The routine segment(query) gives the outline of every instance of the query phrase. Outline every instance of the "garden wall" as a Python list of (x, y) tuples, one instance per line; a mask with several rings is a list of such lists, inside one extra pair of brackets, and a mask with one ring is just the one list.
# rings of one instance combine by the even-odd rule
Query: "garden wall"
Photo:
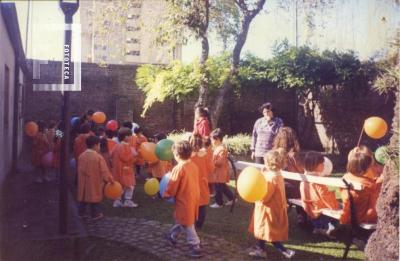
[[(304, 133), (302, 128), (305, 123), (293, 91), (286, 91), (269, 86), (243, 86), (239, 96), (233, 94), (225, 100), (226, 105), (219, 126), (229, 134), (242, 133), (250, 133), (256, 119), (262, 116), (257, 110), (261, 104), (267, 101), (273, 102), (276, 115), (282, 118), (287, 125), (301, 132), (299, 134), (303, 149), (324, 149), (329, 152), (338, 152), (347, 153), (348, 148), (355, 145), (364, 119), (371, 115), (381, 115), (390, 123), (393, 113), (393, 98), (379, 96), (375, 93), (369, 92), (351, 97), (334, 95), (328, 96), (320, 102), (316, 112), (316, 118), (315, 125)], [(170, 101), (155, 104), (147, 113), (145, 118), (140, 117), (145, 96), (136, 86), (134, 81), (137, 65), (110, 65), (103, 67), (96, 64), (82, 63), (82, 91), (71, 93), (71, 112), (73, 116), (78, 116), (89, 109), (104, 111), (108, 117), (122, 121), (128, 120), (136, 122), (144, 128), (145, 133), (149, 136), (159, 132), (167, 132), (184, 129), (191, 132), (193, 125), (193, 108), (196, 100), (190, 98), (179, 104)], [(32, 83), (45, 83), (58, 78), (61, 74), (61, 63), (53, 61), (46, 65), (41, 65), (40, 80), (30, 81), (25, 87), (25, 109), (24, 116), (26, 120), (59, 120), (60, 114), (62, 97), (60, 92), (40, 91), (33, 91)], [(32, 69), (32, 60), (28, 65)], [(383, 144), (385, 139), (378, 142)]]

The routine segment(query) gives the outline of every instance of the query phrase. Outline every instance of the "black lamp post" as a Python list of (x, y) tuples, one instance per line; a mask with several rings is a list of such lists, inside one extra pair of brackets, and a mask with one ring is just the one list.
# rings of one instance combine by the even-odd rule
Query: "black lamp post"
[[(70, 126), (69, 122), (70, 116), (69, 108), (70, 100), (69, 91), (63, 90), (63, 97), (61, 129), (64, 133), (64, 137), (62, 140), (60, 167), (60, 178), (59, 209), (59, 231), (62, 235), (67, 233), (68, 207), (68, 194), (67, 177), (69, 165), (69, 154), (70, 132)], [(65, 31), (63, 65), (63, 72), (62, 76), (64, 85), (74, 84), (73, 67), (71, 61), (71, 42), (72, 30), (73, 16), (79, 8), (79, 0), (72, 1), (70, 0), (60, 0), (59, 4), (65, 16)]]

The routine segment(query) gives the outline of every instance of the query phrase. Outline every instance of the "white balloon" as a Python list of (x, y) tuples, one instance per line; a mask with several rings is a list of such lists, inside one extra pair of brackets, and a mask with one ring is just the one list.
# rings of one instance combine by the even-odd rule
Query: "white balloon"
[(324, 168), (321, 174), (323, 175), (321, 176), (329, 176), (331, 175), (333, 170), (333, 166), (332, 162), (329, 158), (325, 157), (324, 158), (324, 164), (323, 162)]

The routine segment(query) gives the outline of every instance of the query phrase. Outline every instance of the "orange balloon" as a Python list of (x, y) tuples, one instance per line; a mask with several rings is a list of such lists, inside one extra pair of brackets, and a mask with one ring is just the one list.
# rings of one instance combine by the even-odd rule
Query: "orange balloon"
[(388, 127), (386, 122), (382, 118), (374, 116), (375, 117), (370, 117), (365, 120), (364, 125), (364, 130), (366, 134), (370, 137), (374, 139), (379, 139), (383, 137), (387, 133)]
[(104, 189), (104, 193), (107, 198), (114, 200), (120, 198), (123, 193), (123, 189), (120, 183), (116, 181), (112, 182), (114, 183), (107, 183)]
[(140, 155), (142, 156), (144, 160), (150, 162), (148, 163), (153, 163), (158, 161), (158, 159), (156, 155), (156, 144), (151, 142), (145, 142), (141, 143), (139, 150)]
[(33, 137), (37, 135), (38, 131), (38, 126), (35, 122), (31, 121), (25, 124), (25, 129), (24, 127), (26, 135), (31, 136), (29, 137)]
[(240, 196), (246, 201), (252, 203), (261, 200), (266, 196), (267, 192), (267, 183), (263, 175), (260, 170), (251, 166), (249, 166), (243, 169), (237, 180), (237, 190)]
[(96, 123), (101, 124), (105, 122), (106, 120), (106, 116), (104, 112), (97, 111), (99, 112), (95, 112), (92, 117), (93, 121)]

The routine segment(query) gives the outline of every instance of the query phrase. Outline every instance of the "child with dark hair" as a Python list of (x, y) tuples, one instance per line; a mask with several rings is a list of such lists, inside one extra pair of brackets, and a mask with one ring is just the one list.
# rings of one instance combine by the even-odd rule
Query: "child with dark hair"
[(192, 149), (191, 161), (195, 163), (199, 170), (199, 180), (198, 182), (200, 190), (200, 199), (199, 204), (198, 217), (195, 224), (197, 229), (201, 229), (204, 223), (206, 215), (206, 210), (209, 200), (210, 195), (208, 185), (208, 176), (214, 169), (214, 164), (212, 160), (207, 156), (207, 150), (203, 146), (203, 140), (201, 136), (197, 134), (198, 135), (192, 135), (189, 141)]
[(37, 135), (33, 137), (32, 151), (31, 156), (31, 160), (32, 164), (36, 169), (36, 171), (40, 173), (39, 174), (36, 179), (35, 182), (39, 183), (43, 183), (43, 181), (50, 181), (46, 168), (43, 163), (43, 157), (50, 151), (50, 147), (49, 142), (45, 133), (45, 124), (42, 120), (37, 122), (38, 127), (38, 131)]
[(102, 127), (98, 127), (95, 134), (97, 136), (100, 138), (102, 138), (106, 136), (105, 129)]
[[(335, 227), (335, 221), (328, 217), (321, 214), (322, 209), (327, 209), (338, 210), (339, 206), (334, 192), (330, 191), (326, 185), (306, 182), (302, 181), (300, 184), (300, 191), (303, 208), (312, 222), (314, 229), (313, 233), (325, 235), (331, 238), (331, 234)], [(305, 174), (308, 175), (321, 176), (324, 169), (324, 157), (319, 153), (314, 151), (310, 151), (306, 153), (304, 161)]]
[(115, 146), (118, 142), (114, 140), (115, 135), (116, 137), (115, 131), (107, 129), (106, 132), (107, 141), (108, 151), (111, 153)]
[(87, 149), (86, 144), (86, 138), (94, 134), (91, 132), (90, 125), (88, 124), (82, 124), (80, 128), (80, 134), (75, 138), (73, 146), (74, 156), (77, 163), (78, 161), (78, 159), (81, 154)]
[(128, 128), (128, 129), (132, 130), (133, 126), (132, 122), (126, 121), (124, 123), (123, 121), (122, 127)]
[(108, 149), (108, 142), (107, 138), (103, 137), (104, 138), (100, 138), (100, 150), (99, 152), (100, 154), (104, 159), (107, 165), (111, 172), (112, 166), (111, 161), (111, 157), (110, 153)]
[(189, 256), (194, 257), (201, 257), (202, 255), (200, 248), (200, 240), (196, 232), (195, 226), (194, 226), (198, 211), (200, 195), (200, 191), (198, 183), (199, 177), (199, 172), (197, 166), (190, 159), (192, 152), (189, 142), (185, 141), (179, 141), (173, 145), (173, 153), (175, 158), (178, 163), (172, 170), (171, 177), (163, 196), (167, 198), (170, 197), (175, 197), (175, 209), (174, 213), (175, 223), (169, 231), (166, 237), (169, 243), (173, 246), (177, 244), (177, 237), (182, 231), (186, 231), (187, 242), (190, 248)]
[(89, 205), (91, 212), (91, 219), (96, 220), (101, 218), (104, 216), (99, 210), (99, 204), (103, 198), (103, 190), (104, 182), (113, 182), (113, 179), (104, 159), (99, 153), (100, 147), (99, 143), (100, 141), (99, 137), (95, 136), (90, 136), (85, 140), (87, 148), (79, 157), (78, 162), (78, 177), (77, 200), (79, 203), (79, 214), (81, 217), (85, 217), (86, 207)]
[(234, 196), (232, 192), (228, 187), (226, 183), (230, 180), (228, 160), (228, 151), (222, 142), (224, 136), (221, 130), (218, 128), (211, 132), (210, 137), (214, 148), (213, 157), (213, 162), (215, 166), (214, 171), (212, 175), (214, 175), (215, 187), (216, 190), (215, 203), (210, 206), (212, 208), (220, 208), (224, 206), (223, 198), (224, 194), (229, 200), (224, 204), (228, 206), (233, 204)]
[(203, 137), (208, 137), (212, 128), (211, 127), (211, 120), (207, 109), (203, 107), (199, 106), (200, 107), (196, 107), (195, 112), (194, 127), (193, 134), (198, 134), (202, 136)]
[[(130, 144), (134, 149), (137, 152), (139, 152), (140, 145), (144, 142), (148, 142), (148, 141), (147, 137), (143, 135), (143, 132), (141, 127), (138, 127), (134, 129), (134, 136), (133, 134), (130, 140)], [(139, 175), (141, 174), (141, 169), (145, 164), (145, 162), (143, 158), (140, 154), (137, 156), (136, 167), (136, 174)]]
[[(376, 178), (374, 171), (374, 167), (375, 161), (372, 153), (366, 146), (362, 145), (351, 150), (348, 155), (347, 172), (342, 178), (349, 182), (353, 181), (361, 183), (364, 189), (360, 191), (350, 190), (354, 206), (356, 222), (359, 223), (376, 223), (377, 221), (376, 203), (379, 195), (382, 181), (382, 177)], [(351, 224), (350, 196), (348, 190), (341, 190), (343, 202), (343, 211), (339, 221), (343, 224)]]
[(139, 207), (133, 200), (133, 196), (134, 190), (136, 184), (135, 173), (133, 166), (136, 160), (136, 158), (133, 153), (130, 144), (128, 143), (130, 138), (132, 134), (131, 130), (123, 127), (118, 132), (118, 138), (121, 143), (117, 144), (111, 153), (112, 163), (112, 170), (114, 178), (116, 181), (120, 182), (123, 187), (124, 191), (124, 203), (120, 198), (114, 201), (113, 207)]

